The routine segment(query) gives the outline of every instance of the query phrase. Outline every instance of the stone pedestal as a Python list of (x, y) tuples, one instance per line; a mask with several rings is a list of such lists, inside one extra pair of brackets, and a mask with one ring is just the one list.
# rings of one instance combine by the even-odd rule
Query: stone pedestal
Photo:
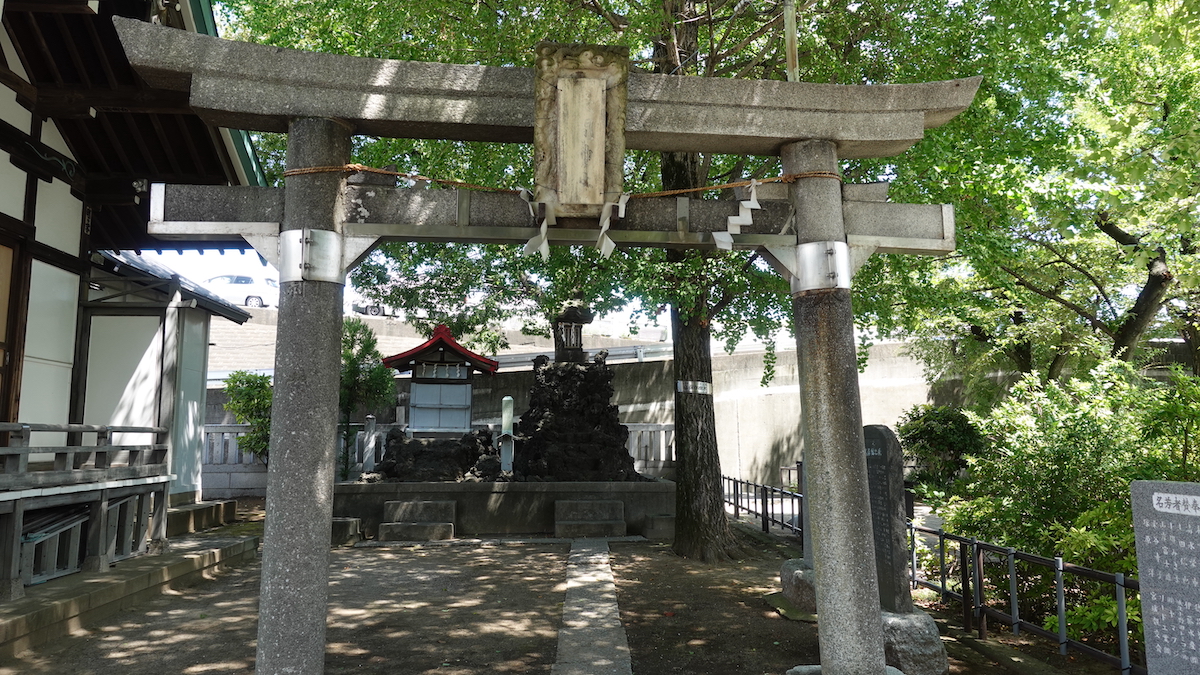
[[(822, 675), (822, 666), (818, 665), (801, 665), (793, 668), (787, 671), (785, 675)], [(887, 666), (883, 675), (905, 675), (907, 674), (891, 666)]]
[(883, 612), (882, 616), (885, 648), (885, 657), (888, 665), (898, 668), (906, 675), (947, 675), (949, 667), (947, 654), (936, 624), (931, 616), (919, 610), (911, 613), (899, 613)]
[(815, 573), (806, 559), (801, 558), (787, 560), (783, 563), (780, 573), (783, 594), (799, 611), (814, 615), (817, 611), (816, 584)]

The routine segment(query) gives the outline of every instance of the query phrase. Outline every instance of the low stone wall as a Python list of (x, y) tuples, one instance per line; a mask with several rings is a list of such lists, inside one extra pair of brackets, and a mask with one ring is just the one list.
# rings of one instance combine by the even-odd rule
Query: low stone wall
[(619, 500), (623, 502), (627, 532), (632, 535), (644, 534), (648, 516), (675, 515), (675, 483), (667, 481), (650, 482), (577, 482), (447, 483), (339, 483), (335, 486), (334, 517), (360, 517), (365, 535), (375, 536), (387, 501), (454, 501), (456, 505), (455, 534), (462, 536), (488, 535), (547, 534), (555, 532), (554, 503), (558, 500)]
[(219, 499), (234, 499), (250, 497), (264, 497), (267, 481), (267, 466), (257, 462), (252, 464), (204, 464), (202, 468), (202, 494), (204, 500)]

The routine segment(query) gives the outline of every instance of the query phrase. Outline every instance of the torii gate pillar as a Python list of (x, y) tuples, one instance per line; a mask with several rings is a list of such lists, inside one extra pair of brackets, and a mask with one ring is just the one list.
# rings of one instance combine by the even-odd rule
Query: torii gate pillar
[(801, 401), (806, 484), (803, 488), (810, 522), (820, 526), (805, 527), (806, 540), (811, 535), (811, 552), (806, 541), (805, 558), (813, 563), (816, 577), (822, 675), (856, 675), (885, 672), (885, 657), (871, 524), (850, 286), (850, 265), (844, 224), (841, 183), (835, 178), (838, 166), (836, 143), (812, 139), (783, 146), (781, 156), (785, 173), (817, 173), (797, 180), (789, 187), (789, 199), (796, 213), (798, 256), (811, 252), (803, 268), (820, 269), (822, 273), (791, 280)]
[[(256, 673), (320, 674), (324, 667), (330, 544), (334, 485), (336, 428), (341, 345), (341, 319), (344, 277), (340, 233), (322, 234), (336, 229), (342, 218), (341, 206), (345, 177), (344, 173), (317, 173), (288, 176), (280, 238), (281, 286), (271, 428), (263, 556)], [(289, 169), (345, 165), (350, 159), (352, 129), (345, 123), (331, 119), (301, 118), (290, 121), (286, 163)], [(323, 255), (322, 247), (332, 245), (337, 255)], [(322, 267), (336, 268), (336, 274), (322, 274)]]

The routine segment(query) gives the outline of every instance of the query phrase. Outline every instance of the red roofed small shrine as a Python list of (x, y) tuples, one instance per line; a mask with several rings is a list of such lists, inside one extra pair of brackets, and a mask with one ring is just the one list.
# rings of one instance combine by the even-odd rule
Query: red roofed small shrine
[(472, 419), (472, 397), (471, 380), (475, 370), (493, 375), (499, 367), (497, 362), (472, 352), (458, 343), (447, 326), (438, 324), (430, 340), (415, 348), (383, 359), (384, 364), (401, 372), (412, 372), (408, 405), (408, 435), (416, 437), (458, 436), (470, 431)]
[[(428, 341), (410, 350), (383, 359), (383, 364), (402, 373), (415, 370), (417, 366), (424, 364), (446, 364), (455, 363), (468, 366), (472, 369), (491, 374), (498, 370), (498, 362), (479, 355), (467, 349), (458, 343), (447, 326), (439, 324)], [(414, 377), (424, 377), (423, 373), (414, 372)]]

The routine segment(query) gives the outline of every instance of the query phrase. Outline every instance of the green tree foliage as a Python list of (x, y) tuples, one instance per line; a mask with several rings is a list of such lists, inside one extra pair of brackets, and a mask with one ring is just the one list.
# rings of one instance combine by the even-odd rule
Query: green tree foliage
[[(1132, 480), (1197, 480), (1200, 471), (1181, 460), (1180, 435), (1158, 435), (1151, 430), (1164, 423), (1171, 429), (1182, 428), (1195, 412), (1162, 405), (1175, 397), (1176, 384), (1145, 378), (1125, 362), (1109, 358), (1088, 373), (1061, 381), (1045, 381), (1031, 374), (1015, 385), (1009, 396), (978, 421), (991, 445), (982, 454), (966, 456), (967, 476), (955, 484), (951, 502), (941, 510), (948, 531), (1047, 557), (1061, 556), (1072, 563), (1107, 571), (1137, 575), (1129, 485)], [(1111, 586), (1071, 576), (1068, 623), (1072, 638), (1094, 640), (1111, 639), (1117, 612)], [(1022, 575), (1022, 614), (1054, 617), (1052, 576)], [(1136, 603), (1130, 616), (1135, 639), (1141, 634)], [(1045, 624), (1054, 629), (1056, 619)]]
[[(1034, 41), (1028, 33), (1012, 67), (1029, 70), (1028, 77), (1010, 77), (999, 68), (955, 131), (983, 131), (974, 143), (956, 141), (970, 152), (956, 160), (923, 143), (912, 150), (900, 168), (896, 193), (917, 188), (957, 207), (959, 255), (944, 261), (872, 260), (869, 266), (888, 268), (888, 273), (872, 277), (879, 285), (859, 288), (862, 307), (883, 333), (922, 337), (917, 351), (929, 364), (931, 377), (961, 377), (980, 405), (993, 402), (1027, 372), (1051, 379), (1088, 370), (1108, 356), (1131, 361), (1149, 357), (1141, 347), (1148, 337), (1179, 335), (1196, 351), (1197, 339), (1194, 228), (1198, 218), (1195, 177), (1200, 150), (1196, 107), (1200, 97), (1197, 42), (1167, 38), (1195, 19), (1189, 3), (1167, 2), (1096, 6), (1073, 23), (1066, 19)], [(993, 118), (984, 128), (976, 126), (983, 116)]]
[(268, 375), (257, 374), (246, 371), (235, 371), (226, 378), (225, 389), (227, 400), (224, 406), (226, 410), (232, 413), (238, 423), (250, 425), (249, 429), (238, 440), (239, 449), (250, 452), (266, 463), (268, 458), (273, 391), (271, 379)]
[(947, 406), (917, 405), (900, 418), (897, 429), (906, 460), (914, 463), (916, 468), (908, 478), (916, 483), (927, 498), (936, 493), (948, 493), (967, 465), (967, 457), (981, 457), (987, 453), (987, 439), (961, 409)]
[(342, 334), (342, 359), (339, 389), (339, 408), (342, 420), (343, 438), (340, 474), (343, 480), (349, 478), (352, 462), (353, 438), (350, 432), (351, 417), (355, 412), (380, 406), (394, 401), (395, 387), (392, 369), (383, 365), (381, 356), (376, 347), (376, 339), (373, 331), (359, 318), (348, 318), (343, 321)]

